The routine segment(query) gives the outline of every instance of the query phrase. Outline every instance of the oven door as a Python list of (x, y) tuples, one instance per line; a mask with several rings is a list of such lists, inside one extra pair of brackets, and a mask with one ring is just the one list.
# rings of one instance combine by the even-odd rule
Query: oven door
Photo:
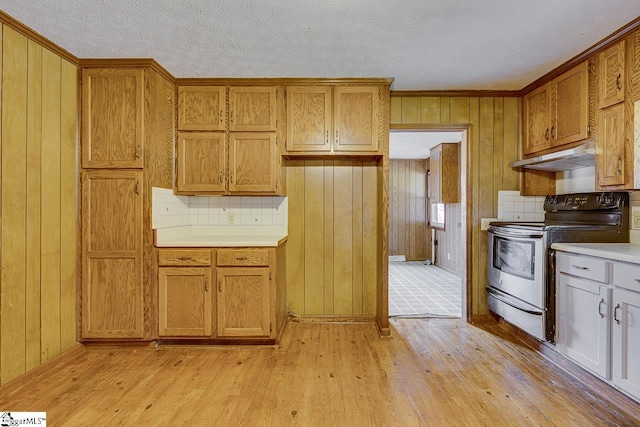
[(497, 226), (489, 228), (489, 241), (488, 272), (489, 286), (538, 308), (544, 309), (545, 257), (546, 247), (543, 230), (518, 230), (512, 231), (506, 227)]

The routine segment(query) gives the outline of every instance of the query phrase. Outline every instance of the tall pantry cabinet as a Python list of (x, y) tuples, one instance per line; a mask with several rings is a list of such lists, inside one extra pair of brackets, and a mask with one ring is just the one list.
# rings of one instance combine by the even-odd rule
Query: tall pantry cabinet
[(118, 66), (117, 62), (112, 63), (87, 61), (81, 64), (82, 70), (81, 216), (81, 339), (148, 340), (153, 338), (154, 324), (152, 309), (155, 278), (153, 274), (155, 264), (151, 220), (151, 186), (170, 188), (172, 184), (172, 153), (174, 129), (174, 84), (162, 69), (152, 61), (138, 66)]

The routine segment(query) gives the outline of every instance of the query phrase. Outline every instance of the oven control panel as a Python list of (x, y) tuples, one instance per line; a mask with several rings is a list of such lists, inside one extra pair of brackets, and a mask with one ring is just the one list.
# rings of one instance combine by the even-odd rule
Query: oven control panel
[(624, 192), (603, 192), (601, 193), (580, 193), (560, 195), (554, 195), (546, 196), (544, 204), (544, 208), (545, 212), (553, 212), (575, 210), (586, 210), (591, 211), (602, 210), (606, 210), (614, 208), (620, 208), (628, 204), (628, 193)]

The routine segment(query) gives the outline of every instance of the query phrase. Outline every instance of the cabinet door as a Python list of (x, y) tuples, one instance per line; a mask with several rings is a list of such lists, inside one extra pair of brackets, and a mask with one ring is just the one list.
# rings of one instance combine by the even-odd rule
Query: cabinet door
[(331, 147), (330, 141), (331, 129), (331, 87), (314, 86), (302, 87), (287, 87), (287, 151), (330, 151)]
[(142, 240), (142, 171), (131, 171), (92, 170), (82, 172), (82, 282), (82, 338), (143, 338)]
[(230, 134), (229, 153), (229, 192), (249, 192), (274, 193), (278, 190), (277, 175), (277, 159), (276, 134), (271, 132), (234, 132)]
[(378, 151), (378, 102), (379, 92), (377, 87), (347, 86), (334, 88), (334, 151)]
[(159, 268), (158, 281), (159, 324), (158, 329), (159, 336), (210, 336), (212, 330), (211, 326), (212, 312), (212, 294), (210, 290), (211, 278), (211, 268), (181, 268)]
[(82, 168), (143, 168), (143, 120), (144, 98), (144, 71), (140, 69), (82, 69)]
[(596, 153), (596, 166), (598, 185), (602, 186), (615, 185), (621, 185), (625, 183), (625, 146), (624, 123), (624, 103), (620, 103), (603, 109), (599, 113), (598, 137), (599, 148)]
[(432, 203), (439, 203), (441, 200), (441, 186), (442, 176), (441, 172), (442, 160), (442, 152), (441, 145), (439, 145), (430, 150), (429, 167), (429, 190), (428, 188), (429, 200)]
[(600, 74), (599, 78), (600, 84), (600, 108), (604, 108), (620, 102), (624, 100), (625, 63), (625, 40), (622, 41), (600, 53)]
[(614, 383), (622, 389), (640, 399), (640, 294), (623, 291), (615, 289), (614, 294), (613, 307), (614, 311), (612, 359)]
[(223, 86), (180, 86), (178, 89), (178, 130), (222, 131), (225, 130), (226, 106), (226, 88)]
[(177, 192), (192, 192), (223, 193), (226, 188), (225, 163), (225, 132), (203, 132), (201, 133), (179, 133), (178, 137), (176, 158), (177, 162)]
[(547, 84), (536, 89), (523, 97), (524, 142), (523, 153), (525, 155), (531, 154), (551, 147), (550, 126), (550, 86)]
[(588, 135), (589, 93), (588, 80), (588, 61), (584, 62), (555, 79), (552, 84), (552, 93), (556, 101), (551, 103), (554, 109), (552, 114), (551, 129), (552, 146), (558, 146), (586, 139)]
[(592, 282), (572, 277), (562, 274), (558, 274), (559, 287), (558, 302), (557, 347), (559, 351), (589, 370), (603, 378), (609, 378), (610, 372), (609, 368), (610, 364), (608, 352), (610, 342), (609, 321), (611, 310), (609, 305), (610, 299), (610, 288)]
[(218, 291), (217, 306), (217, 331), (219, 337), (269, 337), (271, 333), (270, 288), (269, 267), (248, 267), (226, 268), (217, 268)]
[(231, 87), (229, 91), (229, 102), (230, 114), (229, 131), (276, 131), (276, 87)]

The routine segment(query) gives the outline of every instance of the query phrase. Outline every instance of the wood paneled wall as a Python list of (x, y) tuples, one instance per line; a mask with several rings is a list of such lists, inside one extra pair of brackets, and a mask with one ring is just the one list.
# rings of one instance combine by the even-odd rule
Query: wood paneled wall
[(1, 176), (1, 202), (0, 351), (0, 383), (4, 384), (76, 344), (76, 279), (77, 169), (76, 165), (78, 116), (77, 100), (78, 74), (77, 67), (7, 26), (2, 26)]
[(519, 190), (519, 173), (509, 167), (510, 163), (517, 160), (520, 135), (520, 97), (512, 97), (429, 96), (427, 92), (422, 96), (402, 96), (402, 92), (392, 93), (391, 104), (391, 128), (423, 128), (437, 129), (468, 128), (466, 146), (460, 151), (466, 155), (462, 158), (463, 169), (466, 168), (466, 204), (464, 197), (461, 206), (468, 214), (461, 225), (468, 230), (467, 237), (467, 280), (471, 282), (471, 293), (467, 296), (472, 302), (470, 308), (472, 316), (488, 314), (485, 289), (487, 277), (487, 231), (480, 231), (480, 217), (495, 217), (497, 213), (497, 191), (502, 190)]
[(426, 217), (426, 182), (427, 160), (404, 160), (396, 159), (389, 161), (389, 198), (390, 202), (389, 211), (389, 255), (404, 255), (407, 260), (425, 260), (431, 257), (431, 250), (430, 243), (427, 238)]
[(287, 294), (289, 309), (300, 315), (374, 316), (376, 312), (376, 295), (378, 256), (377, 243), (378, 235), (377, 176), (378, 170), (376, 161), (350, 160), (288, 160), (286, 164), (287, 182), (287, 195), (289, 199), (289, 230), (287, 246)]

